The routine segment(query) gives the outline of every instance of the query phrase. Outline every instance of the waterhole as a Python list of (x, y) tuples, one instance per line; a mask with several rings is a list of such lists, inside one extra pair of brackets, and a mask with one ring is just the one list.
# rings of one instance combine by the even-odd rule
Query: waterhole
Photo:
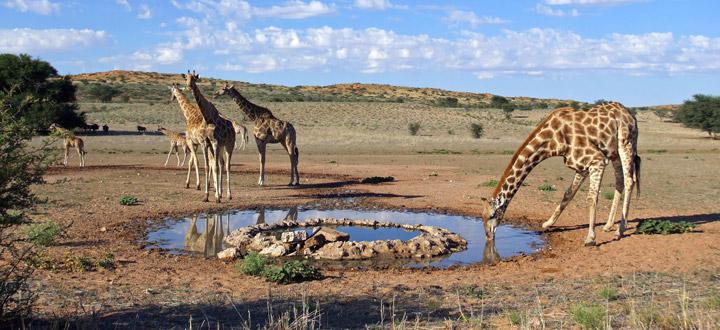
[[(172, 253), (197, 254), (201, 256), (212, 257), (225, 248), (223, 240), (230, 232), (241, 227), (264, 223), (272, 223), (288, 219), (301, 221), (312, 218), (366, 219), (403, 224), (419, 224), (444, 228), (463, 237), (468, 243), (466, 250), (427, 260), (396, 260), (392, 263), (412, 267), (430, 266), (443, 267), (493, 261), (521, 254), (535, 253), (543, 247), (544, 242), (538, 233), (527, 229), (506, 224), (499, 226), (496, 232), (495, 244), (486, 244), (483, 224), (480, 218), (466, 216), (424, 212), (415, 212), (391, 210), (369, 210), (339, 209), (323, 210), (296, 208), (286, 209), (261, 209), (255, 210), (238, 210), (215, 214), (201, 214), (179, 219), (167, 219), (162, 225), (152, 226), (147, 236), (149, 247), (157, 247)], [(333, 229), (350, 234), (350, 241), (365, 241), (398, 239), (406, 241), (420, 234), (418, 231), (410, 231), (400, 228), (380, 228), (349, 226), (338, 226)], [(373, 266), (373, 260), (364, 260), (363, 264)], [(342, 262), (352, 266), (353, 262)]]

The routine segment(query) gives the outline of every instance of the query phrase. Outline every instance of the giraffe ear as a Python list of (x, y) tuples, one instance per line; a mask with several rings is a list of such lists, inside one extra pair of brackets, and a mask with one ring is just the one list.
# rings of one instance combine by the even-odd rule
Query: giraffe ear
[(234, 84), (232, 85), (230, 85), (229, 88), (233, 88), (234, 90)]

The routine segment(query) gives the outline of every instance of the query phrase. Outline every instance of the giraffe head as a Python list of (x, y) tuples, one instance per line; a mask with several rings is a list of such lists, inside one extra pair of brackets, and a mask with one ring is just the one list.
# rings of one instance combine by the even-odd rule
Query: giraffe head
[(195, 84), (200, 81), (199, 74), (196, 74), (194, 70), (191, 73), (189, 69), (187, 75), (185, 74), (181, 74), (182, 78), (185, 79), (187, 87), (192, 85)]
[(216, 98), (223, 95), (227, 95), (230, 90), (234, 88), (234, 85), (230, 85), (226, 82), (220, 89), (213, 94), (213, 97)]
[(494, 240), (495, 234), (496, 229), (498, 224), (502, 218), (502, 212), (498, 212), (498, 210), (493, 201), (488, 199), (482, 198), (482, 219), (483, 219), (486, 238), (489, 242), (490, 241)]

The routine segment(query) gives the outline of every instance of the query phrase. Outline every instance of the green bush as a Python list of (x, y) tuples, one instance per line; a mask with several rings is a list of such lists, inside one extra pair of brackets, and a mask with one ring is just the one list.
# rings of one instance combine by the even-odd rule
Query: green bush
[(286, 262), (281, 266), (275, 266), (265, 269), (262, 274), (265, 279), (270, 282), (285, 284), (290, 283), (295, 283), (310, 280), (318, 279), (321, 276), (317, 269), (304, 260), (294, 260)]
[(570, 310), (570, 314), (575, 322), (583, 329), (592, 330), (605, 328), (604, 319), (605, 321), (605, 313), (604, 309), (600, 306), (596, 305), (587, 305), (582, 304), (573, 306)]
[(107, 269), (115, 269), (116, 267), (116, 262), (115, 258), (113, 254), (108, 252), (103, 257), (98, 260), (97, 264), (101, 267)]
[(112, 98), (116, 96), (121, 94), (121, 91), (116, 88), (109, 85), (99, 84), (95, 84), (88, 88), (86, 92), (91, 99), (98, 100), (102, 102), (108, 102), (112, 101)]
[(137, 205), (139, 201), (137, 197), (129, 195), (122, 195), (119, 202), (121, 205), (128, 206)]
[(685, 101), (676, 114), (675, 119), (688, 127), (700, 129), (706, 132), (715, 139), (720, 132), (720, 97), (707, 95), (698, 94), (693, 96), (693, 100), (689, 100)]
[(482, 124), (478, 123), (471, 123), (470, 125), (470, 129), (472, 137), (477, 139), (481, 138), (484, 134), (484, 128)]
[(551, 192), (556, 190), (552, 185), (546, 182), (543, 182), (538, 188), (540, 191)]
[(637, 233), (642, 234), (660, 234), (664, 235), (673, 234), (679, 234), (683, 233), (688, 232), (695, 228), (695, 224), (684, 221), (679, 221), (675, 222), (667, 220), (648, 219), (640, 222), (637, 228)]
[(267, 262), (267, 258), (261, 255), (256, 252), (251, 252), (246, 255), (244, 259), (237, 264), (236, 267), (240, 272), (247, 275), (258, 276), (262, 274), (265, 269)]
[(421, 127), (420, 123), (414, 122), (408, 124), (408, 130), (410, 134), (414, 136), (417, 135)]
[(25, 229), (27, 240), (37, 246), (50, 246), (61, 236), (63, 231), (63, 227), (59, 224), (53, 221), (49, 221), (41, 223), (27, 225)]
[(491, 187), (493, 188), (497, 187), (499, 183), (498, 180), (491, 179), (493, 180), (489, 180), (482, 184), (483, 186), (487, 187)]

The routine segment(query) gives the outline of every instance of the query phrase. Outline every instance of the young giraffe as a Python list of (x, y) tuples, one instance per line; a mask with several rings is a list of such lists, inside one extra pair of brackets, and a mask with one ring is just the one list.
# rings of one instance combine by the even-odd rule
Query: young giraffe
[(206, 122), (215, 126), (214, 133), (214, 139), (210, 140), (215, 157), (213, 164), (210, 164), (215, 182), (215, 194), (216, 202), (219, 202), (222, 195), (222, 169), (220, 165), (224, 166), (227, 177), (227, 188), (228, 200), (232, 199), (230, 177), (230, 170), (232, 154), (235, 147), (235, 131), (231, 121), (222, 116), (213, 104), (204, 97), (197, 84), (200, 78), (197, 73), (188, 71), (188, 75), (182, 74), (195, 99)]
[(277, 119), (268, 109), (254, 104), (242, 96), (233, 86), (226, 83), (221, 89), (215, 92), (214, 96), (229, 95), (246, 115), (249, 119), (254, 121), (253, 133), (258, 147), (260, 162), (260, 175), (258, 183), (261, 187), (264, 183), (265, 171), (265, 160), (266, 144), (271, 143), (280, 143), (289, 155), (291, 164), (290, 179), (289, 185), (299, 185), (299, 174), (297, 168), (299, 155), (299, 151), (296, 144), (296, 131), (291, 123)]
[(84, 149), (84, 141), (80, 138), (76, 136), (70, 131), (66, 129), (55, 123), (50, 125), (49, 129), (56, 132), (63, 137), (64, 153), (64, 158), (63, 165), (67, 166), (68, 161), (69, 157), (70, 148), (74, 148), (77, 152), (79, 156), (80, 167), (84, 167), (85, 163), (84, 156), (86, 153)]
[[(175, 153), (177, 160), (177, 166), (183, 166), (185, 163), (189, 149), (188, 144), (186, 137), (182, 134), (165, 128), (159, 125), (157, 131), (162, 133), (167, 136), (170, 142), (170, 149), (167, 156), (164, 166), (166, 166), (173, 152)], [(180, 162), (179, 153), (180, 147), (184, 153), (182, 163)]]
[(617, 231), (618, 238), (622, 237), (627, 219), (631, 193), (634, 185), (639, 185), (640, 158), (637, 154), (638, 127), (634, 115), (620, 103), (610, 102), (593, 107), (587, 111), (564, 108), (553, 111), (533, 130), (512, 158), (490, 200), (482, 199), (485, 203), (483, 217), (487, 239), (493, 241), (495, 231), (510, 202), (524, 180), (534, 167), (546, 158), (557, 156), (564, 157), (566, 166), (576, 171), (573, 182), (564, 195), (562, 201), (550, 218), (543, 225), (543, 229), (553, 225), (587, 176), (591, 177), (588, 195), (589, 207), (589, 230), (585, 242), (586, 247), (595, 244), (594, 226), (599, 189), (605, 167), (610, 160), (615, 170), (615, 194), (609, 217), (603, 230), (609, 231), (612, 227), (619, 202), (621, 193), (624, 197), (621, 219)]
[(186, 180), (186, 188), (189, 188), (190, 176), (193, 166), (195, 167), (196, 181), (196, 189), (200, 191), (200, 182), (198, 164), (195, 147), (202, 146), (203, 154), (205, 161), (205, 176), (206, 184), (205, 197), (204, 201), (208, 202), (208, 184), (210, 175), (208, 165), (210, 159), (214, 159), (214, 155), (208, 149), (209, 141), (214, 138), (214, 125), (207, 125), (198, 106), (189, 100), (177, 85), (169, 86), (172, 94), (171, 102), (176, 99), (186, 120), (186, 133), (187, 145), (190, 150), (190, 159), (188, 163), (188, 170)]

